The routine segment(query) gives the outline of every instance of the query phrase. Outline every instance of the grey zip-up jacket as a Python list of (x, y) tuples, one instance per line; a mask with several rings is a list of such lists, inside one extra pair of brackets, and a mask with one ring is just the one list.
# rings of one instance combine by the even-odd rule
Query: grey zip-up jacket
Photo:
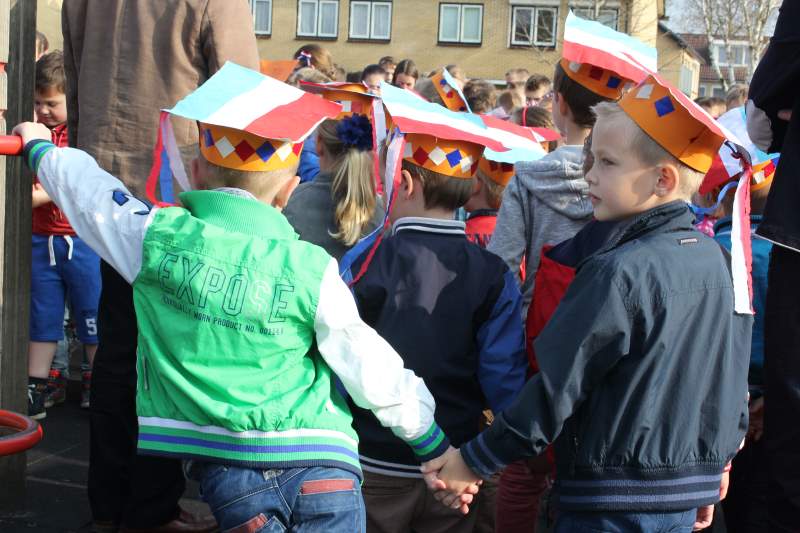
[(542, 246), (548, 244), (555, 245), (575, 235), (592, 217), (592, 206), (587, 194), (588, 186), (583, 177), (583, 146), (562, 146), (538, 161), (517, 163), (516, 173), (505, 190), (495, 229), (487, 249), (500, 256), (514, 273), (519, 273), (521, 262), (525, 261), (526, 279), (522, 285), (524, 317), (533, 296), (535, 275), (539, 265)]

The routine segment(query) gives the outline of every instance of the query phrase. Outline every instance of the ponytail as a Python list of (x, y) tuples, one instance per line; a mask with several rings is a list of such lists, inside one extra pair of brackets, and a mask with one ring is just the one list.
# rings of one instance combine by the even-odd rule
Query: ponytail
[(335, 204), (334, 215), (338, 230), (330, 235), (347, 246), (351, 246), (357, 242), (374, 216), (377, 203), (373, 170), (372, 137), (371, 125), (365, 117), (354, 115), (341, 121), (327, 120), (318, 127), (318, 140), (334, 162), (332, 173), (332, 194)]

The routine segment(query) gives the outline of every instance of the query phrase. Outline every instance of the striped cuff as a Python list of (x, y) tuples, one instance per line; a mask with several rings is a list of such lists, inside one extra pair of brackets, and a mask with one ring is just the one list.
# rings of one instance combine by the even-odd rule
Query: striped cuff
[(39, 163), (44, 154), (56, 147), (53, 143), (49, 141), (40, 139), (36, 139), (28, 142), (24, 148), (23, 155), (26, 163), (31, 170), (35, 173), (37, 172)]
[(472, 470), (480, 475), (484, 478), (488, 478), (505, 467), (506, 463), (501, 460), (487, 447), (483, 438), (483, 434), (479, 434), (477, 437), (464, 444), (460, 449), (463, 458), (465, 462)]
[(408, 442), (417, 458), (422, 462), (428, 461), (440, 456), (447, 450), (450, 445), (449, 440), (440, 427), (434, 422), (430, 428), (421, 436)]

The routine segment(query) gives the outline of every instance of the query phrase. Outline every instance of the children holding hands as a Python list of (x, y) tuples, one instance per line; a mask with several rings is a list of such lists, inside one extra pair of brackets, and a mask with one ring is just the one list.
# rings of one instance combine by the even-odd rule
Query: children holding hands
[(710, 524), (714, 503), (725, 495), (728, 465), (738, 450), (747, 429), (747, 356), (739, 349), (750, 344), (752, 316), (734, 313), (734, 292), (728, 258), (714, 241), (694, 231), (687, 202), (698, 187), (725, 137), (709, 116), (653, 75), (616, 103), (595, 105), (597, 120), (592, 142), (593, 165), (586, 177), (596, 219), (617, 221), (616, 232), (598, 252), (584, 260), (559, 307), (534, 344), (541, 371), (529, 381), (513, 405), (498, 415), (490, 428), (460, 448), (422, 466), (431, 489), (451, 491), (438, 496), (447, 504), (459, 504), (455, 496), (514, 460), (536, 455), (554, 441), (558, 476), (556, 488), (559, 516), (555, 531), (560, 533), (588, 528), (647, 532), (687, 530)]

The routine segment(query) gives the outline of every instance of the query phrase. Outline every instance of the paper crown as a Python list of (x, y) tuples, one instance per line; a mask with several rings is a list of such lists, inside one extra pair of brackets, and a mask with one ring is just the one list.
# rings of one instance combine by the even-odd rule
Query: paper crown
[(288, 141), (266, 139), (240, 130), (200, 123), (200, 149), (202, 154), (207, 161), (218, 166), (244, 171), (270, 171), (296, 167), (299, 163), (299, 156), (304, 142), (293, 143)]
[(468, 179), (472, 178), (477, 170), (479, 162), (484, 151), (484, 146), (460, 140), (441, 139), (425, 134), (407, 134), (403, 159), (426, 169), (454, 178)]
[(625, 91), (636, 85), (633, 81), (623, 77), (613, 71), (587, 63), (572, 62), (562, 57), (560, 64), (566, 75), (572, 80), (594, 93), (605, 98), (612, 100), (619, 100)]
[(406, 146), (402, 157), (407, 161), (442, 174), (459, 178), (471, 178), (474, 174), (484, 147), (502, 151), (507, 148), (493, 136), (479, 116), (473, 114), (453, 112), (439, 105), (425, 101), (406, 91), (382, 82), (381, 89), (381, 97), (388, 115), (387, 122), (391, 122), (392, 127), (406, 136)]
[(623, 92), (646, 78), (648, 74), (657, 70), (657, 50), (626, 34), (614, 30), (598, 22), (583, 19), (570, 12), (565, 23), (564, 38), (561, 65), (568, 77), (595, 93), (608, 99), (617, 100), (622, 96)]
[(733, 138), (714, 119), (682, 93), (656, 74), (652, 74), (638, 86), (626, 94), (619, 102), (620, 107), (635, 121), (637, 125), (667, 151), (692, 169), (705, 173), (709, 170), (715, 157), (726, 138)]
[(323, 83), (301, 82), (301, 88), (308, 92), (321, 95), (326, 100), (340, 104), (342, 106), (342, 110), (336, 118), (340, 119), (352, 116), (354, 114), (361, 114), (371, 119), (371, 108), (373, 101), (377, 96), (369, 92), (366, 86), (360, 83), (347, 83), (337, 82)]
[(467, 101), (461, 90), (458, 86), (455, 80), (449, 73), (446, 68), (443, 68), (432, 76), (431, 80), (437, 92), (447, 108), (452, 111), (461, 112), (471, 112)]
[(201, 152), (210, 162), (224, 167), (248, 171), (270, 170), (289, 167), (296, 163), (303, 141), (323, 120), (336, 117), (342, 109), (340, 105), (330, 102), (247, 68), (228, 62), (201, 86), (176, 104), (168, 113), (199, 122), (201, 129), (200, 144)]

